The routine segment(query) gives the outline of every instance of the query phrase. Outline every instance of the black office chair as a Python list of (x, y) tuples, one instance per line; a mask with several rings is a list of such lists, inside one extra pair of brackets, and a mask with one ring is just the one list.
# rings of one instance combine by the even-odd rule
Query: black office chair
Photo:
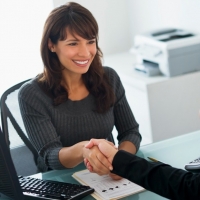
[(28, 79), (17, 84), (8, 89), (2, 94), (0, 103), (1, 111), (1, 115), (2, 129), (8, 146), (10, 147), (11, 153), (12, 158), (16, 168), (17, 173), (20, 175), (25, 175), (23, 176), (34, 174), (38, 172), (37, 165), (38, 154), (36, 150), (30, 141), (26, 133), (23, 123), (19, 107), (18, 100), (18, 91), (21, 86), (26, 82), (30, 80), (31, 79)]

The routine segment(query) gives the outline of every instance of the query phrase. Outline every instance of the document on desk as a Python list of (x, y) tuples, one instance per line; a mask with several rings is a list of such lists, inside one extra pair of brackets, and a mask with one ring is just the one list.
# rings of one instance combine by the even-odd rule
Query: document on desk
[(92, 195), (95, 199), (100, 200), (114, 200), (118, 199), (137, 193), (145, 190), (144, 188), (124, 178), (120, 180), (113, 180), (109, 175), (105, 175), (99, 176), (98, 174), (89, 172), (90, 171), (86, 169), (75, 173), (71, 176), (74, 178), (79, 182), (84, 185), (87, 185), (95, 189), (95, 191)]

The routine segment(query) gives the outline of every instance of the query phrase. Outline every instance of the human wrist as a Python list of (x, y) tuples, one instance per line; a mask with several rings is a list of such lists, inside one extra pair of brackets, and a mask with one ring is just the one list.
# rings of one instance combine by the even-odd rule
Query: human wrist
[(82, 154), (83, 160), (86, 156), (86, 151), (87, 153), (89, 149), (85, 147), (86, 143), (87, 145), (89, 141), (83, 141), (81, 142), (80, 142), (82, 150)]
[(119, 150), (113, 149), (110, 154), (108, 158), (107, 156), (108, 161), (112, 164), (114, 157), (118, 151)]
[(119, 145), (118, 150), (123, 150), (128, 152), (132, 154), (136, 154), (137, 148), (136, 150), (136, 146), (131, 142), (129, 141), (125, 141), (123, 142)]

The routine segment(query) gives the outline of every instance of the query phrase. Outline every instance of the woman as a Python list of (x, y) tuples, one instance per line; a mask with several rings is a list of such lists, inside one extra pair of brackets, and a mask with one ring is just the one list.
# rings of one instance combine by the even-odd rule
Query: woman
[[(125, 92), (119, 77), (114, 70), (108, 67), (103, 67), (101, 61), (102, 54), (98, 44), (98, 25), (92, 14), (87, 9), (76, 3), (72, 2), (54, 9), (50, 14), (45, 22), (41, 45), (41, 55), (44, 66), (43, 73), (21, 87), (19, 94), (19, 103), (24, 123), (28, 134), (31, 141), (39, 153), (40, 159), (38, 166), (41, 171), (45, 171), (49, 168), (56, 169), (72, 168), (82, 162), (85, 157), (93, 166), (93, 171), (101, 175), (110, 173), (108, 169), (102, 164), (102, 160), (106, 161), (105, 157), (96, 146), (88, 150), (85, 146), (91, 138), (107, 138), (111, 133), (115, 125), (118, 131), (119, 148), (134, 154), (138, 150), (141, 139), (138, 129), (138, 125), (134, 118), (126, 99)], [(118, 180), (119, 176), (111, 175), (114, 178)]]

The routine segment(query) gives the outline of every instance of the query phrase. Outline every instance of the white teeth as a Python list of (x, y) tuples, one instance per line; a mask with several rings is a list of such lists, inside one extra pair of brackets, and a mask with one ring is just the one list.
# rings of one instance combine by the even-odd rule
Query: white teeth
[(74, 61), (75, 63), (80, 64), (84, 64), (88, 63), (89, 60), (85, 60), (87, 61)]

